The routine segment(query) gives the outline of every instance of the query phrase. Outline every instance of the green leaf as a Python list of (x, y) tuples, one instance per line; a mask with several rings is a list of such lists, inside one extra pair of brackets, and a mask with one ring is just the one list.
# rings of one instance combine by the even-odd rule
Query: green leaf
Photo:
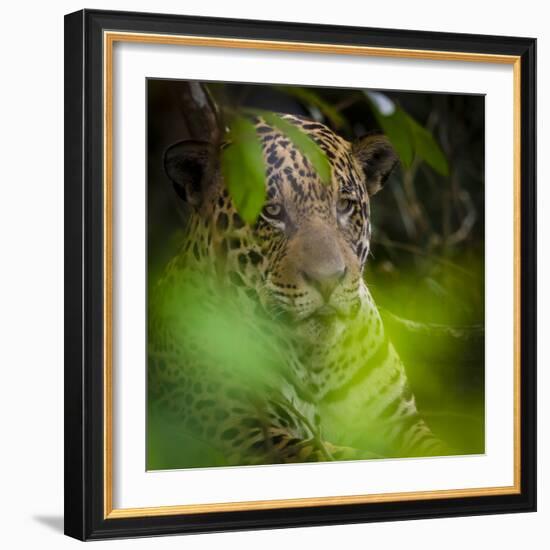
[(222, 151), (221, 168), (228, 191), (239, 214), (244, 221), (250, 224), (255, 223), (264, 205), (266, 199), (265, 168), (262, 147), (257, 137), (254, 124), (244, 117), (238, 115), (230, 123), (229, 141), (232, 143)]
[(262, 111), (258, 114), (264, 119), (267, 124), (277, 128), (290, 139), (301, 152), (311, 163), (324, 184), (330, 183), (332, 177), (331, 168), (331, 164), (323, 151), (316, 142), (298, 127), (284, 119), (274, 113)]
[[(441, 174), (448, 177), (449, 169), (445, 155), (430, 132), (422, 126), (400, 107), (393, 104), (393, 109), (388, 109), (384, 114), (380, 108), (381, 102), (376, 100), (372, 92), (364, 91), (378, 123), (396, 150), (404, 166), (408, 168), (416, 155)], [(379, 94), (381, 98), (385, 98), (384, 94)], [(388, 98), (389, 104), (394, 103)]]
[(378, 105), (367, 95), (368, 100), (376, 119), (382, 130), (394, 147), (402, 163), (406, 168), (410, 167), (414, 158), (414, 137), (406, 115), (398, 106), (389, 114), (383, 114)]
[(302, 102), (317, 107), (335, 127), (340, 128), (347, 125), (346, 120), (334, 106), (327, 102), (315, 92), (311, 90), (299, 87), (289, 86), (278, 86), (279, 89), (287, 94), (295, 97)]
[(449, 176), (449, 168), (447, 160), (443, 152), (430, 132), (408, 115), (404, 115), (406, 116), (414, 138), (416, 154), (441, 175), (445, 176)]

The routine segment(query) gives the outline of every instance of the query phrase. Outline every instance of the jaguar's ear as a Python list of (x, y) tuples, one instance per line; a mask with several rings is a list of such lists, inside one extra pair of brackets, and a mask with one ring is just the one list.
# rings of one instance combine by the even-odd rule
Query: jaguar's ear
[(212, 146), (208, 142), (186, 140), (178, 142), (168, 148), (164, 156), (164, 167), (167, 175), (171, 181), (175, 191), (180, 198), (189, 205), (196, 207), (200, 205), (204, 191), (203, 186), (203, 179), (208, 166), (212, 150)]
[(368, 194), (371, 196), (378, 192), (384, 185), (392, 170), (398, 161), (398, 157), (393, 147), (385, 135), (379, 134), (373, 134), (360, 139), (353, 146), (353, 152), (362, 167), (365, 177)]

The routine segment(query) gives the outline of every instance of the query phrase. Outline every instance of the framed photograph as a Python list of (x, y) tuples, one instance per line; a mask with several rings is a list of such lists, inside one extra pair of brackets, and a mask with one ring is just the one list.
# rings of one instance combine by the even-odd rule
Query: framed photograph
[(529, 511), (536, 508), (535, 39), (83, 10), (65, 17), (65, 531), (81, 540)]

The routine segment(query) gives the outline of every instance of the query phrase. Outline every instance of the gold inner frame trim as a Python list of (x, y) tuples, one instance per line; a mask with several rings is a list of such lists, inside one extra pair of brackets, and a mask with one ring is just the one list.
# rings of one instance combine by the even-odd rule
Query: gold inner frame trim
[[(103, 36), (104, 106), (104, 359), (104, 518), (109, 519), (255, 510), (388, 502), (516, 494), (521, 493), (520, 430), (520, 346), (521, 342), (520, 325), (521, 308), (520, 281), (521, 252), (520, 248), (521, 156), (521, 62), (519, 56), (358, 46), (261, 40), (105, 31)], [(514, 484), (510, 486), (356, 495), (249, 501), (117, 509), (113, 509), (113, 405), (112, 316), (113, 212), (113, 151), (112, 147), (113, 125), (113, 47), (116, 42), (122, 42), (243, 49), (328, 54), (487, 63), (513, 65), (514, 140), (514, 356)]]

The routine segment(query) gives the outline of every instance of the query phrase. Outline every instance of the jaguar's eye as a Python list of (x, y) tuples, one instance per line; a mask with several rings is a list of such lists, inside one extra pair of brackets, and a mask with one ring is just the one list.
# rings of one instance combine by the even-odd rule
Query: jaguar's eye
[(337, 202), (336, 207), (338, 214), (343, 215), (345, 215), (351, 213), (355, 206), (355, 202), (353, 200), (346, 198), (340, 198)]
[(262, 212), (265, 217), (272, 219), (276, 219), (276, 220), (281, 218), (283, 213), (283, 209), (281, 205), (276, 203), (272, 203), (264, 206), (264, 208)]

